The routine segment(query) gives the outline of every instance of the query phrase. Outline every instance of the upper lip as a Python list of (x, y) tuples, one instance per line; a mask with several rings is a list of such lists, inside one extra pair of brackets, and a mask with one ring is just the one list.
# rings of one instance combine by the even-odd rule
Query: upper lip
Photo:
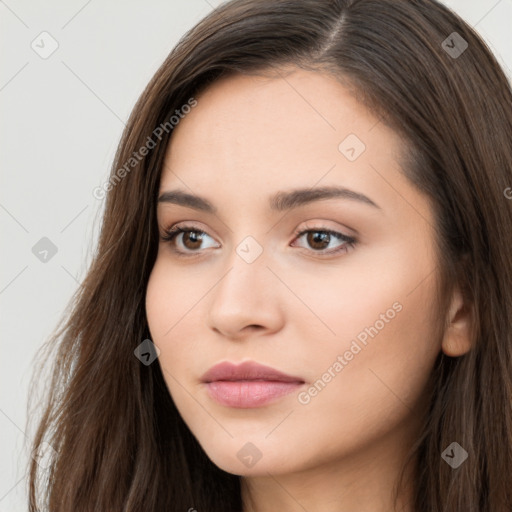
[(203, 382), (207, 383), (215, 381), (230, 381), (253, 380), (260, 380), (286, 382), (295, 382), (304, 383), (304, 380), (296, 376), (288, 375), (273, 368), (252, 361), (248, 361), (237, 365), (229, 362), (223, 362), (215, 365), (206, 372), (201, 378)]

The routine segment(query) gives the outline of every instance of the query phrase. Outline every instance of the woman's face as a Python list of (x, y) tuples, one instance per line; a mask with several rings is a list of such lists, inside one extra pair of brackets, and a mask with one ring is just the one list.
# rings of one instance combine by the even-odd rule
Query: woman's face
[[(161, 178), (158, 220), (161, 236), (171, 227), (188, 229), (169, 241), (160, 240), (157, 258), (148, 283), (146, 308), (152, 340), (161, 351), (158, 360), (171, 395), (183, 419), (213, 462), (227, 472), (244, 475), (295, 472), (372, 452), (376, 458), (395, 456), (418, 428), (418, 416), (427, 380), (441, 347), (432, 321), (437, 274), (432, 211), (427, 199), (404, 178), (398, 164), (403, 141), (350, 96), (331, 76), (296, 69), (281, 78), (239, 76), (221, 79), (199, 96), (197, 105), (174, 129)], [(251, 360), (293, 377), (287, 381), (268, 372), (219, 373), (204, 381), (205, 372), (221, 362), (240, 364)], [(331, 187), (339, 192), (325, 193)]]

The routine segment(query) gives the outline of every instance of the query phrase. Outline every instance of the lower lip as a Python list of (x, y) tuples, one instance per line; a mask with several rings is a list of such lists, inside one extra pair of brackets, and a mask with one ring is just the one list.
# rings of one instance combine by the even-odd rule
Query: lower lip
[(216, 381), (207, 383), (207, 389), (210, 397), (222, 405), (238, 408), (251, 408), (263, 406), (295, 391), (303, 385), (303, 383), (297, 382), (263, 381)]

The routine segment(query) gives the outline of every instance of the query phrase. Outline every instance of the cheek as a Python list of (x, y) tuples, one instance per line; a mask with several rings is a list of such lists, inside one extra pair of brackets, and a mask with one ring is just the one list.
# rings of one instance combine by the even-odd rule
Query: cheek
[(179, 383), (189, 376), (197, 363), (198, 349), (196, 345), (197, 333), (197, 322), (191, 321), (195, 307), (200, 307), (199, 302), (205, 291), (198, 287), (191, 286), (191, 279), (182, 272), (173, 268), (163, 259), (157, 259), (149, 279), (146, 292), (146, 314), (152, 342), (161, 350), (158, 360), (169, 389), (174, 397), (175, 393), (179, 392)]
[(437, 326), (432, 323), (435, 294), (435, 274), (428, 274), (434, 265), (427, 249), (417, 253), (389, 248), (394, 258), (388, 258), (386, 254), (371, 263), (361, 261), (361, 268), (346, 268), (324, 285), (303, 291), (302, 298), (332, 332), (324, 330), (321, 338), (317, 332), (315, 346), (308, 346), (307, 339), (311, 340), (314, 333), (306, 319), (300, 320), (300, 329), (304, 334), (303, 366), (309, 368), (310, 381), (318, 382), (318, 391), (311, 390), (320, 410), (336, 402), (342, 410), (360, 411), (371, 416), (377, 411), (376, 422), (383, 412), (390, 413), (394, 408), (403, 409), (403, 403), (412, 408), (421, 396), (441, 346), (441, 340), (435, 338)]
[(146, 292), (146, 313), (150, 331), (153, 337), (153, 342), (157, 343), (172, 337), (173, 333), (182, 326), (179, 321), (200, 297), (200, 291), (192, 285), (190, 277), (172, 267), (164, 258), (158, 257), (150, 275)]
[(330, 364), (324, 357), (323, 364), (332, 365), (338, 355), (344, 356), (344, 367), (336, 384), (330, 389), (326, 400), (336, 400), (352, 406), (348, 409), (356, 410), (362, 403), (366, 403), (367, 414), (373, 416), (375, 411), (379, 411), (375, 419), (384, 417), (383, 413), (398, 414), (406, 412), (404, 406), (413, 408), (421, 396), (440, 348), (440, 340), (435, 339), (436, 326), (431, 323), (434, 287), (434, 279), (426, 280), (411, 293), (417, 281), (412, 273), (390, 283), (377, 282), (365, 297), (357, 292), (352, 295), (353, 303), (345, 302), (346, 310), (339, 314), (335, 328), (341, 335), (339, 341), (329, 344), (325, 351), (330, 354)]
[[(152, 337), (152, 341), (156, 344), (160, 338), (166, 331), (166, 320), (170, 319), (169, 310), (173, 305), (169, 303), (170, 294), (167, 293), (167, 288), (165, 276), (161, 271), (161, 267), (157, 261), (150, 275), (146, 292), (146, 313), (149, 329)], [(167, 329), (171, 326), (168, 324)]]
[[(330, 452), (340, 455), (355, 451), (375, 439), (401, 427), (408, 419), (421, 416), (414, 412), (416, 406), (423, 408), (423, 394), (435, 360), (440, 348), (440, 342), (433, 338), (434, 328), (428, 321), (430, 313), (425, 306), (432, 303), (433, 283), (427, 280), (412, 293), (409, 284), (415, 278), (393, 283), (392, 287), (382, 281), (374, 285), (365, 296), (352, 294), (351, 300), (344, 299), (337, 315), (330, 318), (331, 324), (338, 335), (317, 343), (315, 349), (306, 348), (303, 366), (310, 368), (310, 386), (301, 397), (294, 414), (294, 421), (282, 426), (283, 438), (293, 439), (298, 443), (306, 437), (312, 443), (311, 454), (322, 454), (325, 450), (323, 439), (337, 439), (330, 443)], [(313, 439), (307, 419), (314, 417), (317, 422)]]
[(416, 254), (404, 253), (401, 259), (396, 256), (399, 251), (393, 247), (389, 247), (394, 257), (388, 258), (385, 250), (369, 260), (355, 258), (335, 271), (308, 275), (303, 269), (288, 271), (284, 276), (286, 282), (294, 283), (302, 301), (287, 304), (287, 322), (301, 333), (300, 339), (303, 344), (299, 350), (316, 360), (325, 364), (326, 360), (323, 354), (331, 357), (350, 349), (352, 341), (357, 340), (362, 348), (373, 346), (385, 348), (386, 353), (395, 352), (406, 358), (410, 348), (421, 354), (423, 349), (435, 351), (435, 341), (430, 339), (435, 326), (430, 323), (435, 296), (434, 275), (428, 274), (433, 265), (427, 257), (421, 258)]
[(167, 381), (169, 377), (169, 373), (174, 374), (175, 370), (172, 366), (172, 362), (176, 360), (176, 351), (180, 345), (171, 341), (183, 325), (177, 323), (182, 314), (183, 298), (187, 291), (180, 286), (180, 282), (173, 277), (166, 266), (157, 260), (149, 279), (146, 294), (146, 313), (151, 339), (160, 350), (159, 363)]

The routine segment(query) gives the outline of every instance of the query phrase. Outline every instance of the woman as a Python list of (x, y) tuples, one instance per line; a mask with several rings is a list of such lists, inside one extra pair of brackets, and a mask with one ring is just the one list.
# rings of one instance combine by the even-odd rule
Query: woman
[[(512, 203), (512, 92), (506, 77), (478, 34), (437, 1), (352, 0), (235, 0), (219, 7), (185, 35), (154, 76), (133, 111), (120, 144), (109, 181), (94, 192), (107, 200), (98, 250), (66, 323), (47, 345), (59, 347), (50, 395), (34, 444), (35, 456), (30, 468), (30, 510), (46, 503), (49, 510), (198, 511), (439, 511), (504, 512), (512, 509), (511, 319), (512, 311)], [(50, 453), (43, 493), (37, 493), (41, 448)]]

